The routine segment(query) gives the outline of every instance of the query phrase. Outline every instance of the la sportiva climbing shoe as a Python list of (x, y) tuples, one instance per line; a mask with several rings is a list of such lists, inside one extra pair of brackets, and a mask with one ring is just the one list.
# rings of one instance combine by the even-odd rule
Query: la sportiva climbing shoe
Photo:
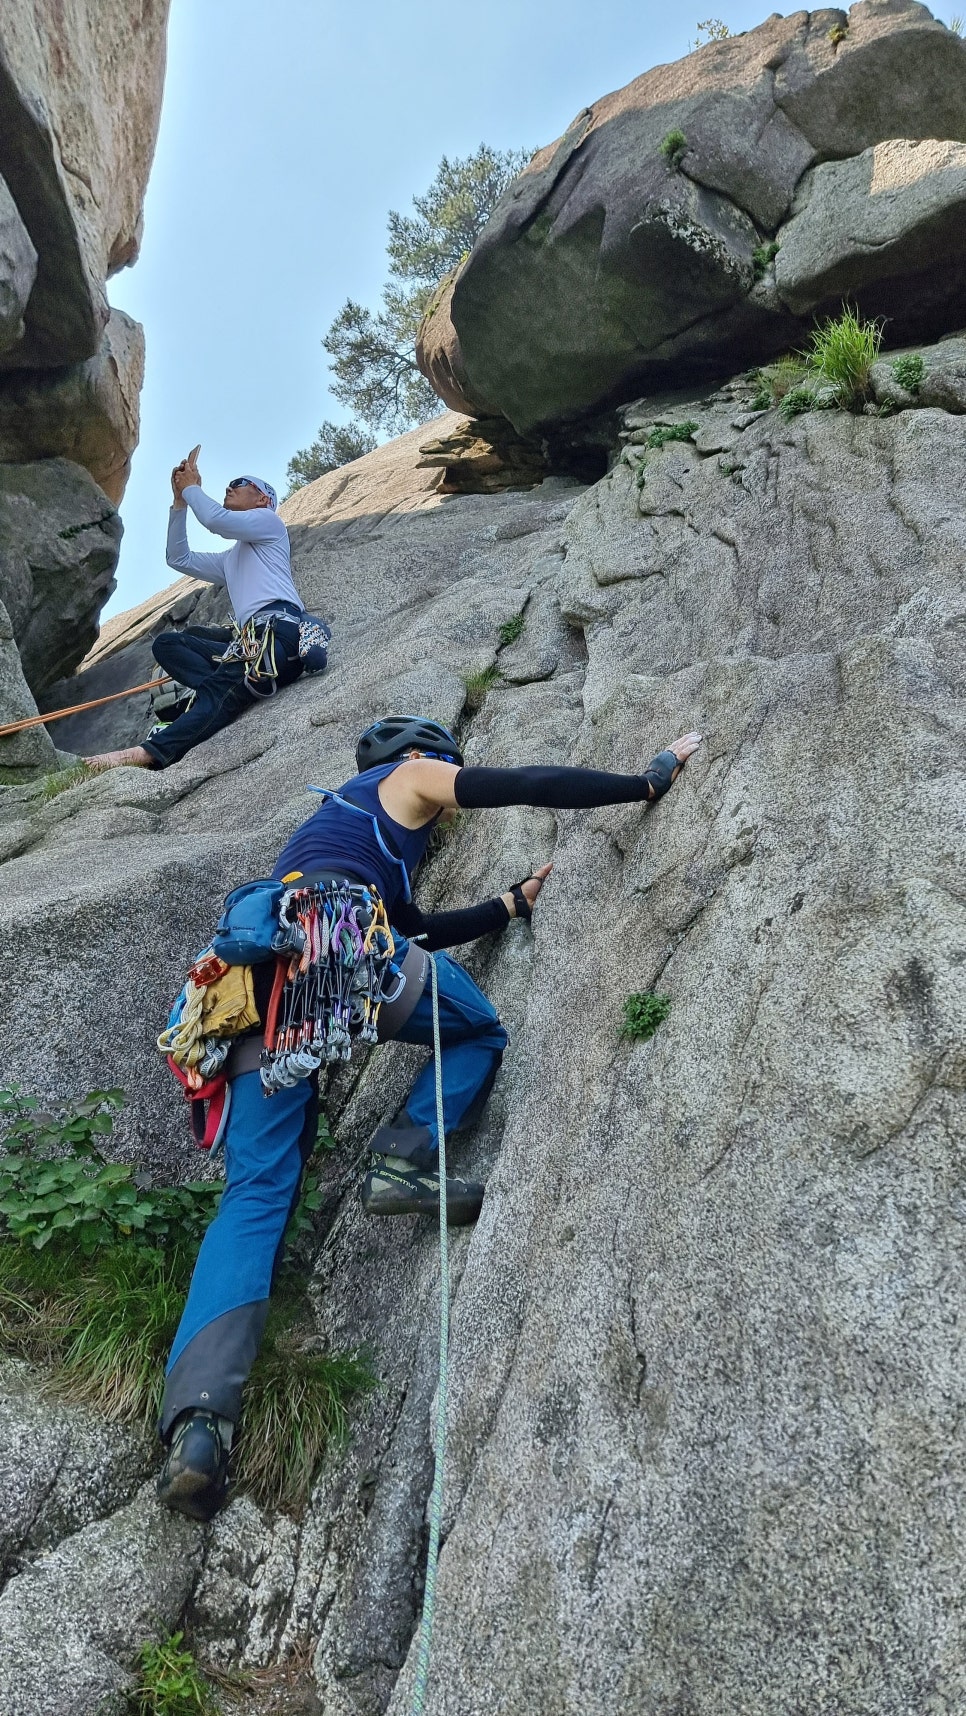
[(165, 732), (170, 725), (189, 710), (195, 701), (196, 693), (195, 689), (184, 689), (177, 695), (163, 694), (155, 699), (153, 705), (154, 723), (146, 736), (149, 739)]
[[(377, 1216), (420, 1214), (438, 1217), (440, 1192), (438, 1171), (417, 1168), (407, 1159), (373, 1153), (369, 1170), (364, 1179), (361, 1192), (362, 1203), (367, 1214)], [(484, 1187), (482, 1182), (447, 1175), (445, 1184), (447, 1220), (451, 1225), (466, 1225), (476, 1221), (482, 1206)]]
[(204, 1521), (210, 1520), (222, 1505), (227, 1491), (227, 1475), (231, 1428), (212, 1413), (190, 1408), (176, 1420), (165, 1462), (157, 1482), (158, 1498), (164, 1505), (191, 1518)]

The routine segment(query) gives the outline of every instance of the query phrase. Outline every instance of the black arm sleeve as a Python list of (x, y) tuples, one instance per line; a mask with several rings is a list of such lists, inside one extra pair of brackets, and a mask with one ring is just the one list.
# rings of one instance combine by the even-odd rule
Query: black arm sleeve
[(662, 795), (670, 783), (670, 770), (665, 760), (672, 754), (665, 752), (658, 755), (642, 775), (625, 775), (581, 768), (545, 766), (532, 766), (508, 769), (477, 767), (462, 767), (455, 778), (454, 791), (458, 804), (465, 808), (492, 808), (519, 804), (555, 808), (591, 808), (613, 803), (652, 800)]
[(425, 914), (413, 903), (397, 902), (392, 913), (393, 927), (409, 938), (421, 935), (420, 945), (430, 952), (474, 940), (481, 935), (502, 930), (510, 920), (510, 914), (501, 898), (497, 897), (472, 907), (450, 911)]

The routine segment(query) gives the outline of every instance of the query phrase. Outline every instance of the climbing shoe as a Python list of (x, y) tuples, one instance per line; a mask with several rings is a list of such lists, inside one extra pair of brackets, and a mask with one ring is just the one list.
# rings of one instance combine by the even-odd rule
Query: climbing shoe
[(178, 1417), (174, 1426), (165, 1462), (157, 1482), (158, 1498), (164, 1505), (193, 1519), (209, 1521), (224, 1502), (227, 1489), (227, 1472), (232, 1426), (225, 1420), (200, 1409), (189, 1409)]
[[(409, 1159), (372, 1153), (370, 1167), (363, 1182), (361, 1196), (364, 1209), (368, 1215), (383, 1216), (414, 1214), (438, 1216), (440, 1195), (438, 1171), (416, 1167)], [(447, 1221), (453, 1225), (466, 1225), (476, 1221), (482, 1205), (485, 1186), (481, 1182), (448, 1175), (445, 1182)]]

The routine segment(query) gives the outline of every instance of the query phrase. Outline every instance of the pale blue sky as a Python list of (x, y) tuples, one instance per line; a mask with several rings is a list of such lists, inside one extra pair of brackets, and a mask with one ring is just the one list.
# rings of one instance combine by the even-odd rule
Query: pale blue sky
[[(490, 0), (485, 6), (405, 7), (382, 0), (350, 5), (318, 0), (172, 0), (165, 96), (158, 147), (146, 201), (144, 242), (139, 262), (110, 282), (110, 300), (145, 324), (148, 369), (141, 402), (141, 439), (121, 511), (125, 526), (117, 592), (107, 612), (129, 607), (171, 580), (163, 559), (171, 465), (200, 440), (205, 488), (219, 495), (226, 480), (244, 470), (267, 477), (283, 493), (287, 460), (313, 438), (322, 419), (348, 415), (329, 395), (322, 336), (348, 296), (376, 307), (385, 275), (386, 216), (390, 208), (410, 211), (412, 195), (427, 189), (442, 155), (464, 157), (483, 141), (497, 148), (543, 145), (562, 133), (580, 108), (660, 62), (680, 57), (696, 33), (697, 15), (653, 0)], [(732, 31), (750, 28), (768, 14), (767, 0), (730, 0), (722, 9)], [(194, 546), (210, 546), (197, 526), (191, 525)], [(705, 17), (708, 0), (693, 0), (693, 12)]]

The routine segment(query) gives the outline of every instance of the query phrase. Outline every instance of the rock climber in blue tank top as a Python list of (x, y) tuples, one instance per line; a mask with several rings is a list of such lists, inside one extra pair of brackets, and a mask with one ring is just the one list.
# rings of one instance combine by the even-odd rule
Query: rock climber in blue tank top
[[(640, 776), (566, 767), (466, 768), (453, 734), (434, 720), (407, 716), (382, 719), (362, 733), (356, 753), (357, 771), (291, 838), (275, 865), (274, 880), (296, 887), (334, 878), (375, 888), (387, 907), (406, 984), (379, 1016), (379, 1036), (432, 1047), (434, 1033), (428, 953), (437, 957), (444, 1123), (447, 1135), (478, 1116), (498, 1070), (508, 1040), (496, 1012), (463, 968), (441, 950), (503, 929), (512, 918), (528, 919), (552, 866), (545, 864), (502, 894), (475, 907), (424, 915), (411, 899), (411, 879), (435, 827), (464, 810), (520, 805), (579, 808), (657, 799), (667, 792), (701, 737), (690, 732), (659, 753)], [(169, 1451), (158, 1484), (161, 1501), (191, 1517), (212, 1518), (226, 1494), (228, 1457), (243, 1388), (260, 1344), (283, 1237), (317, 1133), (317, 1078), (304, 1078), (266, 1100), (256, 1063), (234, 1075), (225, 1147), (227, 1185), (216, 1217), (204, 1237), (168, 1366), (160, 1429)], [(436, 1070), (433, 1060), (418, 1075), (401, 1111), (373, 1135), (362, 1191), (362, 1205), (370, 1216), (438, 1215), (440, 1188), (437, 1167)], [(476, 1220), (485, 1192), (481, 1183), (448, 1175), (444, 1186), (448, 1219), (459, 1224)]]

